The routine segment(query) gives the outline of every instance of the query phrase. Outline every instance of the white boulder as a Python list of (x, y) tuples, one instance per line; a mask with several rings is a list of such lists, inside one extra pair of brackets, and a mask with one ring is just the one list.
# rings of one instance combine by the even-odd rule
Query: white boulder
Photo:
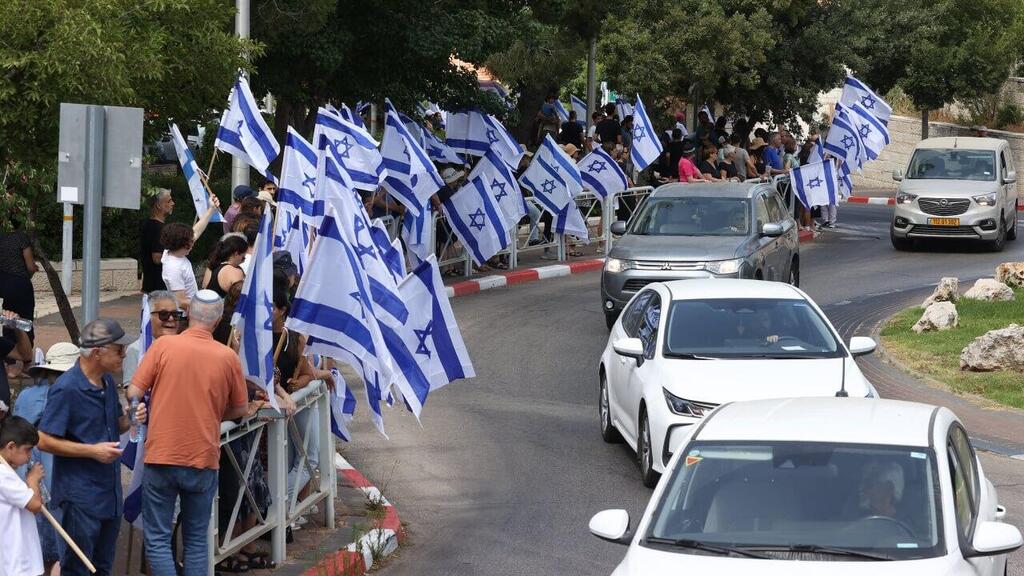
[(995, 279), (1012, 287), (1017, 287), (1024, 288), (1024, 262), (1005, 262), (996, 267)]
[(922, 317), (913, 325), (912, 330), (917, 333), (929, 331), (940, 331), (952, 329), (957, 326), (959, 317), (955, 305), (951, 302), (936, 302), (927, 307), (922, 315)]
[(1024, 327), (1017, 324), (1012, 324), (1005, 328), (990, 331), (976, 338), (962, 350), (960, 357), (960, 366), (962, 370), (977, 371), (1010, 370), (1024, 372)]
[(967, 299), (986, 301), (1013, 301), (1015, 297), (1012, 289), (1004, 283), (993, 279), (985, 278), (976, 281), (975, 284), (962, 296)]
[(932, 304), (936, 302), (955, 302), (959, 299), (958, 284), (958, 279), (955, 277), (942, 277), (931, 296), (930, 296), (922, 303), (921, 308), (927, 309)]

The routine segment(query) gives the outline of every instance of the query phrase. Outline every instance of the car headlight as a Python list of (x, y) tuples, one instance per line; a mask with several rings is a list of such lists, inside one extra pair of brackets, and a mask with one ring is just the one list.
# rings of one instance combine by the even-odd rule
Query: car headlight
[(708, 262), (704, 265), (706, 270), (715, 274), (733, 274), (738, 272), (742, 267), (745, 260), (742, 258), (736, 258), (736, 259), (717, 261)]
[(914, 202), (918, 197), (918, 195), (905, 192), (899, 191), (896, 196), (896, 200), (897, 204), (910, 204)]
[(975, 202), (980, 205), (989, 206), (995, 206), (997, 201), (997, 193), (986, 194), (972, 197)]
[(669, 409), (674, 413), (680, 415), (701, 418), (704, 416), (704, 409), (685, 399), (675, 396), (666, 389), (662, 389)]
[(605, 271), (611, 273), (620, 273), (635, 268), (635, 261), (612, 258), (607, 258), (605, 265)]

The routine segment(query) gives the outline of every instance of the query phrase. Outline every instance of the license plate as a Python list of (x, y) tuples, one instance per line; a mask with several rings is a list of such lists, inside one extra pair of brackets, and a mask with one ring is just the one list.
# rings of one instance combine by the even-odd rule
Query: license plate
[(940, 226), (959, 226), (960, 222), (959, 218), (929, 218), (928, 221), (929, 225)]

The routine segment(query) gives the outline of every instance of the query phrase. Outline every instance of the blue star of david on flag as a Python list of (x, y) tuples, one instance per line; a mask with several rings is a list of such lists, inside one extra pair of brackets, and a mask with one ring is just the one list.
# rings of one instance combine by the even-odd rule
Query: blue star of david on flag
[(811, 188), (817, 188), (822, 185), (823, 182), (821, 178), (815, 177), (808, 181), (808, 186)]
[(873, 109), (876, 101), (874, 97), (869, 94), (864, 96), (861, 100), (863, 106), (868, 109)]
[(841, 140), (842, 145), (848, 150), (854, 147), (856, 143), (854, 139), (849, 135), (845, 135)]
[[(332, 149), (333, 147), (336, 156), (347, 159), (350, 158), (349, 152), (354, 145), (355, 144), (350, 143), (347, 136), (339, 140), (334, 140), (332, 144)], [(339, 151), (339, 147), (344, 146), (344, 151)]]
[(597, 160), (595, 160), (588, 166), (587, 170), (593, 173), (598, 174), (607, 169), (607, 166), (605, 162)]
[[(349, 294), (352, 298), (362, 306), (363, 302), (359, 292), (355, 291)], [(366, 319), (365, 311), (360, 307), (360, 311), (362, 319)]]
[(478, 208), (475, 212), (469, 215), (470, 221), (469, 226), (479, 231), (485, 227), (484, 218), (485, 220), (485, 215), (482, 209)]
[(866, 124), (862, 124), (859, 129), (859, 132), (862, 139), (868, 137), (871, 133), (871, 127)]
[(503, 198), (507, 196), (508, 194), (505, 189), (508, 183), (504, 182), (499, 182), (496, 178), (492, 180), (490, 187), (493, 192), (496, 188), (498, 190), (495, 194), (495, 199), (500, 202)]
[(542, 190), (545, 194), (549, 194), (553, 192), (556, 187), (553, 180), (545, 180), (541, 186)]
[(499, 141), (499, 139), (494, 129), (488, 129), (486, 132), (486, 136), (488, 140), (489, 144), (493, 144)]
[(431, 351), (427, 344), (427, 339), (432, 336), (433, 328), (433, 320), (430, 320), (425, 326), (423, 330), (414, 329), (414, 332), (418, 341), (415, 353), (427, 356), (427, 358), (431, 358)]
[(302, 186), (307, 189), (312, 193), (315, 187), (316, 175), (314, 174), (311, 175), (303, 173), (305, 177), (302, 182)]
[(641, 126), (635, 126), (633, 133), (633, 137), (635, 142), (639, 142), (643, 139), (645, 135), (645, 129)]

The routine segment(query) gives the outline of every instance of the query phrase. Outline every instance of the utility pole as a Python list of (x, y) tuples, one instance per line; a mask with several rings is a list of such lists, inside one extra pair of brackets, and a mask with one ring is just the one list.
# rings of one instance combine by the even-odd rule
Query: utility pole
[[(239, 38), (246, 39), (250, 37), (250, 0), (236, 0), (236, 16), (235, 23), (236, 33)], [(232, 156), (232, 188), (241, 185), (249, 185), (249, 168), (247, 164), (239, 158)]]
[(577, 120), (584, 120), (588, 131), (592, 121), (591, 115), (597, 110), (597, 99), (596, 90), (597, 86), (596, 71), (597, 42), (596, 35), (591, 37), (589, 45), (589, 50), (587, 68), (587, 98), (588, 106), (587, 113), (587, 118)]

